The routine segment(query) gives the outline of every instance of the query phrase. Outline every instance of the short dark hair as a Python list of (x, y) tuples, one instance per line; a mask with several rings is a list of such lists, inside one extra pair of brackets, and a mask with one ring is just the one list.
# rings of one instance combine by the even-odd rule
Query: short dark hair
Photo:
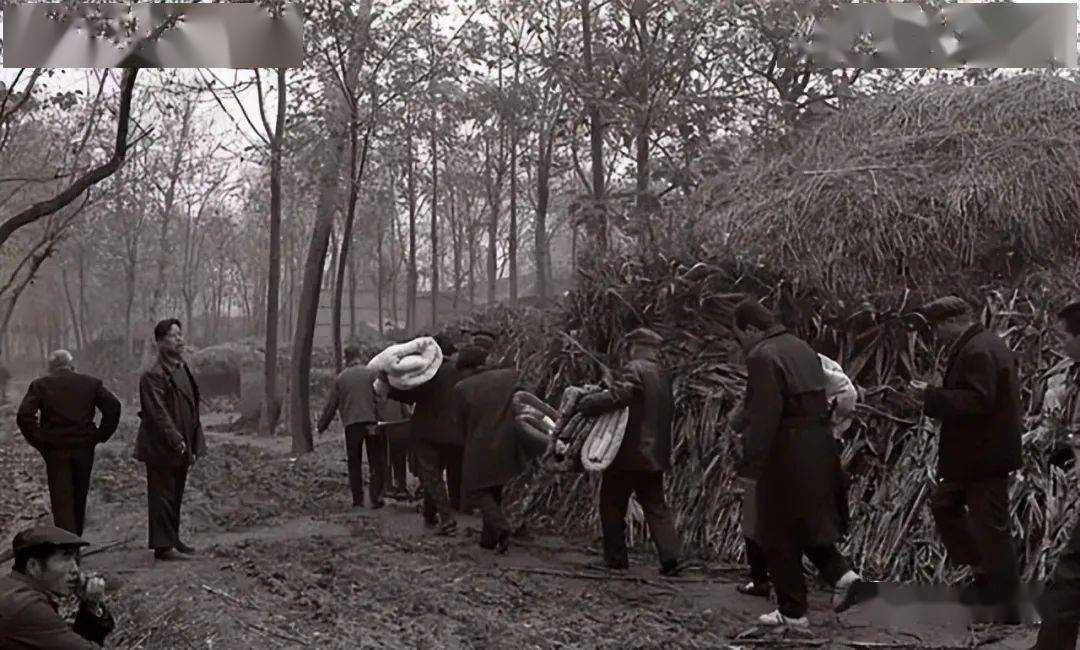
[(1063, 322), (1066, 332), (1071, 336), (1080, 336), (1080, 310), (1073, 310), (1071, 311), (1063, 312), (1058, 315), (1058, 319)]
[(182, 330), (182, 325), (180, 320), (176, 318), (169, 318), (159, 321), (154, 328), (154, 333), (155, 341), (160, 341), (166, 337), (174, 324), (176, 326)]
[(457, 349), (450, 335), (446, 333), (442, 333), (433, 337), (436, 343), (441, 350), (444, 356), (450, 356), (457, 352)]
[(43, 545), (38, 546), (16, 553), (14, 557), (13, 570), (18, 573), (25, 574), (29, 560), (33, 559), (45, 562), (56, 553), (60, 552), (63, 549), (53, 546)]
[(354, 343), (349, 343), (344, 347), (343, 352), (345, 358), (349, 360), (356, 359), (361, 356), (361, 351), (360, 346)]
[(737, 304), (734, 310), (734, 321), (737, 329), (744, 331), (750, 326), (763, 330), (775, 326), (778, 322), (775, 315), (754, 298), (746, 298)]

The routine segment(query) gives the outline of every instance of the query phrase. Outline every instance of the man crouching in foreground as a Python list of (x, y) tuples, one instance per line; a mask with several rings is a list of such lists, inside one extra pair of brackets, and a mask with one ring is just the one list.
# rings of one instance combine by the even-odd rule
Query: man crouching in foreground
[[(0, 577), (0, 648), (7, 650), (81, 650), (99, 648), (115, 625), (113, 618), (104, 606), (104, 581), (100, 578), (84, 579), (79, 569), (78, 558), (79, 549), (89, 544), (71, 532), (51, 526), (41, 526), (22, 531), (13, 539), (14, 565), (11, 575)], [(59, 614), (57, 599), (72, 594), (78, 595), (80, 605), (73, 625), (69, 626)]]

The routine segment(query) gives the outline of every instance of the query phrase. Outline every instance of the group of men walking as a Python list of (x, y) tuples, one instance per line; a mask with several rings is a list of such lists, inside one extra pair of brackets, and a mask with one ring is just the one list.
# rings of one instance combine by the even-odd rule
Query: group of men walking
[[(817, 353), (756, 300), (746, 299), (735, 308), (734, 329), (745, 356), (748, 377), (744, 401), (730, 422), (741, 435), (743, 453), (738, 474), (745, 491), (743, 528), (752, 581), (739, 589), (745, 594), (776, 597), (777, 609), (758, 618), (764, 626), (806, 626), (808, 603), (801, 558), (808, 557), (834, 589), (833, 608), (842, 612), (874, 592), (836, 547), (850, 526), (840, 444), (832, 434), (825, 373)], [(461, 508), (477, 506), (483, 519), (480, 546), (505, 553), (512, 533), (502, 506), (503, 489), (531, 460), (514, 425), (512, 397), (524, 385), (516, 369), (488, 363), (495, 336), (476, 331), (460, 351), (445, 337), (438, 341), (446, 359), (432, 379), (414, 390), (392, 389), (386, 376), (362, 366), (358, 348), (346, 347), (346, 369), (337, 377), (317, 430), (325, 432), (337, 412), (343, 420), (353, 504), (364, 505), (361, 454), (366, 447), (372, 475), (368, 492), (372, 508), (381, 507), (388, 472), (411, 454), (424, 491), (423, 520), (440, 535), (454, 535)], [(1016, 356), (999, 336), (983, 327), (970, 303), (950, 295), (917, 310), (947, 359), (939, 383), (912, 380), (908, 388), (927, 416), (941, 421), (937, 475), (930, 508), (951, 562), (970, 566), (980, 603), (996, 607), (1005, 619), (1016, 618), (1019, 583), (1018, 559), (1010, 531), (1009, 475), (1021, 467), (1022, 411)], [(52, 633), (99, 641), (113, 624), (91, 585), (74, 581), (67, 558), (80, 546), (93, 449), (115, 432), (121, 405), (97, 380), (75, 372), (70, 355), (61, 351), (49, 357), (50, 375), (32, 383), (18, 413), (19, 429), (46, 459), (56, 528), (39, 529), (16, 538), (16, 572), (0, 583), (0, 642), (14, 639), (8, 609), (33, 605), (37, 617), (51, 621)], [(606, 390), (583, 397), (577, 407), (588, 416), (628, 407), (629, 416), (619, 453), (602, 477), (599, 505), (605, 569), (628, 569), (625, 520), (630, 497), (637, 496), (657, 550), (662, 575), (677, 575), (689, 567), (664, 493), (664, 474), (671, 470), (673, 403), (672, 372), (659, 364), (660, 335), (641, 327), (623, 338), (628, 360)], [(178, 538), (180, 505), (188, 469), (206, 450), (198, 415), (199, 390), (180, 353), (184, 345), (179, 322), (171, 319), (155, 327), (159, 358), (140, 378), (141, 422), (135, 456), (147, 465), (150, 545), (158, 559), (173, 559), (194, 551)], [(1026, 438), (1051, 437), (1069, 450), (1080, 430), (1080, 305), (1078, 301), (1058, 312), (1066, 359), (1049, 371), (1041, 425)], [(1042, 601), (1038, 649), (1075, 648), (1080, 624), (1080, 525), (1078, 521)], [(39, 592), (61, 582), (86, 598), (74, 631), (51, 620)], [(391, 451), (380, 427), (409, 418), (408, 445)], [(94, 410), (102, 412), (101, 424), (94, 425)]]

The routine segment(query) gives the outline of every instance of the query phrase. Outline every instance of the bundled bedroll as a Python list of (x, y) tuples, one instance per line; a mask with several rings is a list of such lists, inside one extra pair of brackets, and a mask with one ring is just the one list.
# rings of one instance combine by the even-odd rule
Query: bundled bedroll
[(620, 449), (629, 415), (629, 408), (618, 409), (595, 416), (587, 416), (576, 409), (582, 397), (602, 390), (600, 386), (588, 385), (583, 387), (570, 387), (564, 392), (549, 449), (542, 459), (542, 464), (549, 470), (562, 472), (603, 471), (611, 464)]
[(390, 385), (399, 390), (408, 390), (416, 388), (430, 380), (437, 372), (443, 360), (443, 352), (432, 337), (420, 337), (405, 343), (390, 346), (377, 355), (367, 364), (368, 368), (386, 373)]
[(550, 446), (555, 430), (555, 421), (558, 416), (558, 411), (533, 394), (526, 391), (517, 391), (512, 398), (512, 407), (517, 430), (520, 435), (527, 454), (532, 458), (543, 456)]

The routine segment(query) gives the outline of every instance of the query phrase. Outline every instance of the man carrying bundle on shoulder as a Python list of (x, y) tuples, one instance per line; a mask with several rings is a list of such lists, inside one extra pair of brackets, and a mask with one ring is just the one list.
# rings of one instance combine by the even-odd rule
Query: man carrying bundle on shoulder
[(918, 311), (932, 328), (934, 335), (945, 347), (947, 362), (942, 386), (929, 386), (926, 382), (911, 380), (911, 388), (922, 401), (925, 415), (941, 421), (937, 471), (938, 481), (931, 498), (931, 510), (951, 563), (971, 566), (975, 586), (984, 604), (1003, 608), (1004, 623), (1019, 618), (1016, 602), (1019, 586), (1018, 561), (1010, 530), (1009, 474), (1021, 468), (1022, 411), (1016, 356), (999, 336), (976, 321), (974, 310), (968, 302), (956, 296), (946, 296), (922, 306)]
[(754, 534), (762, 549), (778, 602), (778, 610), (759, 616), (759, 624), (771, 626), (807, 626), (807, 591), (802, 566), (802, 556), (807, 555), (830, 584), (835, 585), (834, 610), (845, 611), (862, 593), (862, 579), (834, 546), (846, 530), (842, 503), (843, 477), (837, 445), (830, 430), (825, 377), (820, 358), (810, 346), (779, 324), (774, 314), (750, 297), (735, 307), (735, 329), (746, 350), (747, 369), (745, 458), (747, 478), (754, 481), (756, 518)]
[(671, 431), (674, 412), (673, 380), (671, 372), (658, 364), (658, 352), (663, 338), (651, 329), (637, 328), (624, 337), (630, 357), (614, 387), (581, 398), (577, 409), (586, 416), (595, 416), (615, 409), (630, 408), (622, 444), (610, 466), (603, 473), (599, 505), (604, 544), (604, 562), (609, 569), (622, 570), (629, 567), (625, 519), (631, 495), (636, 495), (658, 552), (663, 576), (677, 576), (688, 567), (682, 555), (682, 545), (664, 494), (664, 473), (671, 470)]
[(512, 397), (521, 388), (520, 375), (514, 368), (488, 365), (488, 357), (496, 341), (493, 333), (475, 332), (469, 345), (459, 352), (457, 365), (462, 378), (454, 389), (458, 425), (465, 441), (463, 464), (463, 501), (477, 506), (483, 521), (480, 546), (503, 554), (508, 551), (511, 528), (502, 508), (503, 487), (526, 468), (529, 461), (515, 424)]

